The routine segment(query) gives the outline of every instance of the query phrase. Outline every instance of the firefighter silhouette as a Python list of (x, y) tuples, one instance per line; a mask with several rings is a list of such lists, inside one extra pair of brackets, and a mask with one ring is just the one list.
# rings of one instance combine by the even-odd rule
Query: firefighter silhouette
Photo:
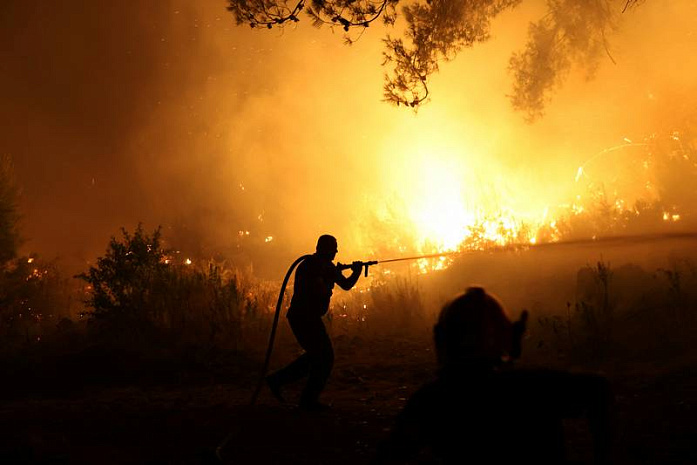
[(351, 289), (359, 279), (363, 264), (355, 261), (350, 268), (352, 272), (349, 277), (345, 277), (333, 261), (338, 251), (337, 239), (330, 235), (322, 235), (318, 240), (315, 253), (307, 258), (299, 265), (295, 275), (294, 290), (287, 316), (291, 329), (298, 342), (305, 352), (298, 358), (287, 366), (268, 376), (266, 380), (271, 391), (279, 401), (284, 402), (282, 391), (283, 386), (307, 377), (307, 382), (302, 392), (299, 404), (299, 408), (310, 411), (320, 411), (329, 407), (319, 401), (319, 397), (327, 381), (333, 365), (334, 355), (331, 341), (321, 318), (327, 313), (335, 283), (345, 290)]
[(612, 397), (608, 382), (601, 376), (546, 370), (513, 369), (511, 360), (521, 355), (521, 337), (525, 330), (527, 312), (523, 313), (520, 321), (512, 323), (497, 300), (481, 288), (473, 287), (444, 307), (434, 328), (434, 336), (439, 368), (435, 380), (421, 387), (409, 400), (397, 418), (390, 435), (378, 448), (374, 464), (401, 463), (411, 460), (428, 451), (442, 464), (476, 463), (507, 464), (513, 463), (565, 464), (563, 418), (586, 416), (594, 445), (594, 463), (610, 463), (610, 416)]

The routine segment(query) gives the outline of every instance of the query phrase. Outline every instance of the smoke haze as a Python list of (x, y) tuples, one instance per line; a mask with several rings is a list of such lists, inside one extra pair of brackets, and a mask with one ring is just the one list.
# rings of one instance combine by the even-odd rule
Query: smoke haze
[[(694, 130), (697, 116), (697, 33), (694, 23), (697, 7), (694, 1), (648, 1), (623, 15), (616, 34), (608, 37), (610, 58), (603, 59), (592, 81), (583, 70), (573, 71), (547, 107), (547, 117), (530, 126), (510, 105), (511, 76), (506, 71), (510, 54), (524, 47), (528, 24), (544, 11), (542, 2), (528, 2), (496, 19), (489, 42), (462, 52), (455, 60), (443, 65), (430, 84), (432, 100), (416, 113), (382, 104), (382, 28), (372, 26), (354, 46), (343, 46), (340, 32), (313, 28), (304, 17), (297, 28), (267, 31), (235, 26), (222, 1), (97, 2), (76, 0), (60, 5), (28, 0), (9, 0), (0, 7), (0, 125), (0, 152), (13, 156), (21, 197), (25, 250), (59, 257), (78, 270), (104, 251), (108, 237), (143, 222), (147, 230), (163, 224), (165, 237), (174, 245), (201, 258), (218, 253), (255, 266), (261, 275), (275, 276), (294, 257), (312, 250), (318, 234), (331, 233), (339, 237), (339, 260), (365, 259), (387, 236), (371, 229), (371, 218), (388, 209), (410, 209), (437, 188), (443, 172), (460, 180), (463, 208), (508, 208), (522, 215), (540, 216), (545, 209), (567, 201), (577, 189), (574, 180), (577, 168), (603, 149), (658, 133)], [(594, 174), (616, 178), (623, 173), (605, 173), (601, 163)], [(409, 229), (409, 217), (391, 227)]]

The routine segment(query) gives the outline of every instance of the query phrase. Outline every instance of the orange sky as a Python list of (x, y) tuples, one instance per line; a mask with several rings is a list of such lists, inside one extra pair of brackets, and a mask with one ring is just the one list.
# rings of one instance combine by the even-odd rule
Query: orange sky
[[(343, 46), (340, 33), (312, 28), (308, 20), (282, 31), (261, 31), (235, 26), (222, 1), (95, 2), (78, 0), (57, 7), (40, 1), (10, 0), (0, 12), (0, 126), (0, 152), (13, 156), (22, 193), (24, 248), (48, 257), (59, 256), (77, 268), (100, 253), (121, 225), (131, 229), (141, 220), (149, 230), (160, 224), (178, 246), (202, 255), (218, 251), (229, 256), (254, 258), (263, 271), (265, 263), (280, 256), (282, 262), (312, 249), (316, 236), (327, 231), (340, 237), (340, 260), (359, 259), (385, 232), (370, 230), (370, 217), (391, 208), (403, 216), (398, 228), (414, 228), (415, 217), (434, 223), (452, 215), (438, 211), (440, 199), (457, 197), (458, 212), (504, 207), (524, 216), (537, 216), (572, 195), (577, 167), (603, 149), (654, 133), (695, 127), (697, 50), (697, 5), (689, 1), (649, 1), (625, 15), (617, 33), (608, 39), (616, 65), (604, 58), (592, 82), (574, 71), (548, 107), (546, 117), (531, 126), (512, 110), (506, 96), (512, 86), (506, 68), (511, 53), (521, 48), (529, 21), (538, 18), (542, 2), (530, 0), (493, 23), (491, 41), (463, 52), (431, 79), (431, 101), (416, 114), (382, 103), (381, 27), (370, 28), (354, 46)], [(251, 232), (240, 242), (238, 231)]]

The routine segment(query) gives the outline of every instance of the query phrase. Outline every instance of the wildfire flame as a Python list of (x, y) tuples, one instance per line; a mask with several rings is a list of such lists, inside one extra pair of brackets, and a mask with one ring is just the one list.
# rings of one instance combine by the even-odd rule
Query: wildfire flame
[[(530, 232), (543, 226), (548, 209), (541, 209), (537, 215), (524, 215), (515, 211), (512, 207), (501, 205), (496, 198), (492, 199), (483, 194), (473, 178), (465, 174), (469, 171), (458, 158), (436, 157), (422, 157), (412, 176), (411, 188), (406, 201), (408, 222), (413, 229), (417, 252), (427, 254), (464, 250), (481, 250), (491, 247), (523, 242), (534, 245), (538, 237)], [(446, 268), (452, 260), (446, 256), (435, 259), (420, 260), (417, 265), (422, 272)]]
[[(468, 173), (482, 171), (466, 166), (467, 157), (455, 150), (415, 147), (411, 154), (406, 153), (404, 162), (395, 172), (410, 188), (402, 190), (403, 212), (406, 221), (395, 222), (412, 231), (404, 236), (412, 239), (415, 244), (399, 245), (398, 254), (411, 250), (425, 255), (452, 251), (481, 250), (512, 245), (530, 245), (559, 241), (571, 232), (585, 234), (589, 238), (621, 232), (629, 218), (655, 214), (650, 205), (659, 205), (660, 199), (657, 188), (659, 181), (653, 168), (656, 163), (656, 154), (651, 151), (651, 141), (638, 143), (624, 137), (625, 144), (605, 149), (569, 174), (569, 181), (576, 191), (571, 202), (557, 201), (542, 207), (521, 211), (517, 206), (540, 205), (541, 195), (533, 185), (517, 191), (495, 175), (489, 177), (494, 195), (489, 194)], [(451, 258), (442, 257), (418, 261), (417, 266), (423, 272), (445, 268), (450, 264)], [(655, 223), (674, 223), (682, 220), (681, 213), (670, 206), (656, 216)], [(583, 222), (584, 229), (572, 230)]]
[(444, 251), (455, 250), (463, 240), (462, 232), (475, 223), (475, 215), (468, 210), (464, 202), (462, 186), (458, 176), (458, 172), (446, 164), (440, 163), (429, 163), (421, 169), (422, 175), (410, 213), (411, 220), (416, 230), (417, 236), (421, 243), (431, 243), (437, 251)]

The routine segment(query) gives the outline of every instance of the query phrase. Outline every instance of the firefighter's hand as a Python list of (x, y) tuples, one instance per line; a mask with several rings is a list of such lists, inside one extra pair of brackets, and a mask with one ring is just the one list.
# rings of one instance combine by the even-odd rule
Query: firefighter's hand
[(354, 261), (351, 265), (351, 270), (355, 273), (360, 273), (363, 267), (363, 262), (359, 261)]

